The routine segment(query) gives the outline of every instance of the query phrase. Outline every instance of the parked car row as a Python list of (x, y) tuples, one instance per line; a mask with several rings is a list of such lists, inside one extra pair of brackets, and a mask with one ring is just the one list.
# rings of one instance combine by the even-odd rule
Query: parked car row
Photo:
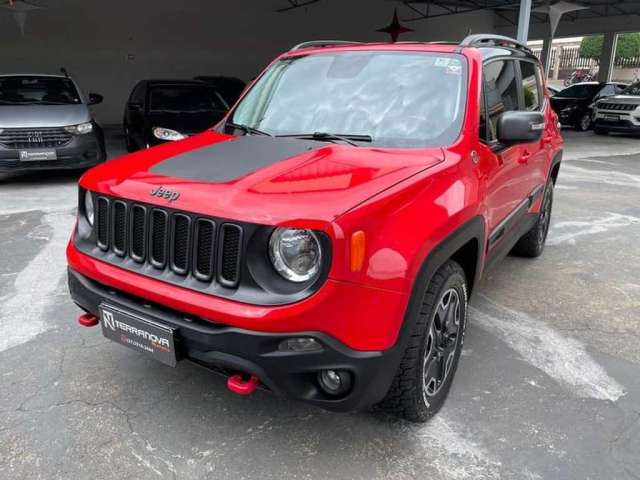
[(575, 127), (578, 131), (585, 131), (593, 128), (596, 134), (605, 135), (610, 132), (629, 133), (640, 133), (640, 82), (635, 82), (630, 85), (618, 82), (582, 82), (573, 85), (552, 95), (551, 102), (553, 108), (556, 112), (562, 125)]
[[(104, 161), (107, 157), (103, 130), (92, 116), (89, 106), (101, 103), (104, 98), (95, 92), (85, 96), (75, 81), (62, 69), (61, 75), (21, 74), (0, 75), (0, 174), (33, 170), (72, 169), (88, 168)], [(202, 76), (192, 80), (143, 80), (135, 86), (126, 104), (123, 122), (127, 149), (132, 151), (170, 141), (178, 140), (203, 131), (220, 121), (245, 89), (245, 83), (237, 78), (217, 76)]]
[(555, 94), (551, 99), (552, 106), (558, 115), (560, 121), (563, 125), (575, 127), (578, 131), (587, 131), (592, 127), (593, 109), (593, 104), (599, 100), (613, 96), (622, 93), (627, 85), (622, 83), (610, 82), (606, 83), (602, 82), (584, 82), (577, 83)]

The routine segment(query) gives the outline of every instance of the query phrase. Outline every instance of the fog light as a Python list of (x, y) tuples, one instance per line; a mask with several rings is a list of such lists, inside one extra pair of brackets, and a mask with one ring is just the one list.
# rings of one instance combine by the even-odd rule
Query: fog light
[(300, 337), (298, 338), (290, 338), (283, 341), (279, 344), (279, 350), (282, 351), (305, 352), (315, 352), (320, 351), (323, 349), (322, 345), (313, 338), (305, 337)]
[(318, 373), (318, 381), (320, 386), (325, 393), (334, 396), (343, 394), (351, 389), (352, 377), (348, 371), (340, 370), (323, 370)]

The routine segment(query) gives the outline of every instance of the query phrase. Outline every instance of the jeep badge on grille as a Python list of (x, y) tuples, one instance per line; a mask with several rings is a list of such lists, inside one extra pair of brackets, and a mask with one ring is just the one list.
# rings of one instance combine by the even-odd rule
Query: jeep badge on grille
[(160, 186), (155, 189), (151, 190), (150, 195), (157, 197), (162, 198), (169, 201), (170, 204), (175, 201), (180, 197), (180, 193), (176, 191), (172, 191), (164, 188), (165, 187)]

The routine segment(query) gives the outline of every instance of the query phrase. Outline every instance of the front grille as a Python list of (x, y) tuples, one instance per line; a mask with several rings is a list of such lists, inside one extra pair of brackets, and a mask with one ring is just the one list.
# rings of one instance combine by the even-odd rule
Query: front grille
[(607, 103), (603, 102), (597, 104), (598, 109), (602, 110), (619, 111), (632, 111), (636, 109), (640, 105), (636, 104), (629, 104)]
[(71, 134), (60, 127), (58, 128), (14, 128), (4, 129), (0, 135), (0, 143), (8, 148), (19, 149), (57, 148), (69, 143), (72, 138)]
[(211, 282), (215, 277), (223, 287), (234, 288), (239, 285), (241, 270), (241, 260), (243, 249), (243, 227), (232, 223), (222, 223), (217, 242), (217, 223), (213, 219), (205, 218), (182, 212), (99, 196), (97, 200), (95, 225), (96, 235), (96, 244), (107, 253), (111, 252), (123, 258), (130, 258), (139, 263), (148, 264), (161, 271), (169, 271), (184, 277), (191, 275), (201, 282)]

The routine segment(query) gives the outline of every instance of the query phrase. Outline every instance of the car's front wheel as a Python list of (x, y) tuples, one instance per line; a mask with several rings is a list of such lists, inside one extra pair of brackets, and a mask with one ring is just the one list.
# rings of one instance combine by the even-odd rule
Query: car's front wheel
[(419, 309), (407, 321), (412, 322), (413, 328), (410, 339), (391, 387), (380, 407), (387, 412), (411, 421), (424, 422), (436, 413), (442, 406), (449, 392), (458, 364), (463, 344), (468, 302), (468, 292), (466, 276), (460, 265), (453, 261), (448, 261), (436, 272), (426, 290), (424, 285), (417, 285), (423, 292), (423, 298)]
[(588, 113), (584, 113), (579, 119), (576, 125), (577, 130), (584, 132), (584, 131), (588, 131), (591, 127), (592, 122), (592, 118), (590, 114)]

